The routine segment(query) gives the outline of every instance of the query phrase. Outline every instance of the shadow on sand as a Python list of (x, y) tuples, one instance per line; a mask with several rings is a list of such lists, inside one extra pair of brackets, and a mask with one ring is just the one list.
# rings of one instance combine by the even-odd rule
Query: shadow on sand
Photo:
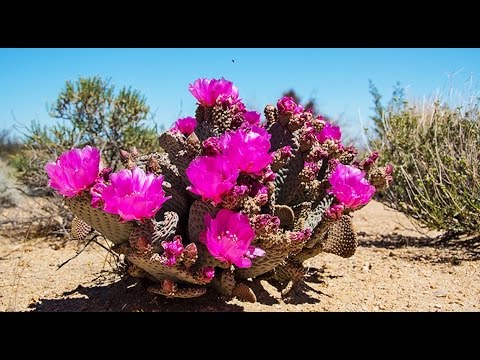
[(480, 237), (457, 236), (448, 234), (432, 238), (424, 236), (408, 236), (397, 234), (379, 234), (374, 240), (363, 232), (359, 232), (359, 242), (361, 247), (373, 247), (389, 249), (400, 249), (408, 247), (412, 247), (420, 249), (433, 250), (424, 254), (413, 254), (410, 256), (402, 255), (402, 257), (409, 258), (413, 260), (427, 260), (434, 263), (450, 263), (454, 265), (458, 265), (463, 261), (480, 261)]
[(118, 312), (133, 312), (137, 311), (158, 312), (236, 312), (243, 311), (243, 307), (233, 304), (228, 304), (212, 291), (196, 299), (170, 299), (160, 296), (154, 296), (148, 293), (145, 287), (140, 280), (127, 276), (125, 276), (116, 282), (106, 285), (95, 285), (87, 287), (79, 285), (76, 289), (61, 294), (68, 298), (54, 299), (42, 299), (31, 305), (34, 312), (103, 312), (107, 311)]

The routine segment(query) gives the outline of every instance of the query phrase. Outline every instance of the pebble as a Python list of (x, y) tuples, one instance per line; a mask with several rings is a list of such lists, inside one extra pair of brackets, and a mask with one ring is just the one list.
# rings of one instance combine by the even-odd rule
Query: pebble
[(434, 307), (440, 309), (443, 307), (439, 304), (435, 304)]
[(446, 297), (448, 293), (447, 291), (443, 290), (438, 290), (433, 293), (435, 295), (433, 296), (440, 297)]

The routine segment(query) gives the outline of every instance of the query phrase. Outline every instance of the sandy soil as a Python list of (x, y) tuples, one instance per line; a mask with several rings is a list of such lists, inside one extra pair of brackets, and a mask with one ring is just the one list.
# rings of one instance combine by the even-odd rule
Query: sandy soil
[[(427, 238), (439, 235), (431, 232), (425, 234), (419, 233), (403, 214), (386, 208), (380, 203), (374, 201), (354, 214), (354, 223), (359, 235), (360, 245), (355, 255), (347, 260), (330, 254), (320, 255), (308, 261), (309, 270), (304, 287), (287, 303), (281, 299), (280, 292), (264, 281), (254, 286), (259, 301), (253, 304), (242, 302), (236, 299), (226, 301), (212, 292), (200, 298), (187, 300), (156, 297), (147, 293), (142, 282), (127, 276), (121, 277), (110, 254), (100, 246), (92, 243), (78, 256), (57, 270), (58, 266), (76, 254), (85, 244), (74, 241), (48, 240), (26, 236), (9, 236), (8, 225), (3, 224), (0, 239), (0, 311), (282, 311), (480, 311), (480, 244), (458, 240), (433, 244)], [(0, 209), (0, 220), (7, 218), (20, 219), (25, 209)], [(30, 208), (37, 205), (32, 202)]]

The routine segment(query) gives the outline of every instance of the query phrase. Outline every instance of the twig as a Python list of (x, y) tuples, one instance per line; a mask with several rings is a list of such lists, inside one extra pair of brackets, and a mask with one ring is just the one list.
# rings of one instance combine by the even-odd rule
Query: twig
[(95, 240), (98, 235), (93, 235), (95, 236), (91, 238), (83, 248), (72, 257), (68, 259), (58, 266), (56, 270), (57, 271), (69, 262), (74, 259), (82, 253), (91, 242)]

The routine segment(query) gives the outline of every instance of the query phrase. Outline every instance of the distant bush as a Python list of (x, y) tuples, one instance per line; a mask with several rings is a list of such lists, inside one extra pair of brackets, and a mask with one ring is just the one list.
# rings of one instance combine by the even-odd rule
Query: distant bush
[(16, 188), (15, 180), (13, 176), (10, 168), (8, 167), (6, 162), (0, 159), (0, 208), (9, 207), (15, 206), (19, 204), (20, 200), (20, 196), (19, 192)]
[(394, 181), (379, 199), (389, 206), (402, 211), (430, 229), (442, 230), (458, 234), (480, 234), (480, 130), (479, 97), (461, 107), (454, 108), (437, 99), (423, 104), (410, 104), (403, 100), (403, 95), (393, 99), (386, 107), (382, 106), (376, 89), (372, 84), (371, 92), (374, 97), (376, 113), (374, 119), (376, 136), (370, 143), (381, 152), (380, 161), (394, 164)]
[(37, 194), (46, 193), (51, 191), (47, 186), (48, 179), (43, 168), (48, 161), (56, 159), (61, 153), (73, 147), (82, 147), (88, 144), (100, 148), (105, 161), (116, 170), (120, 164), (120, 149), (129, 149), (135, 145), (141, 154), (158, 150), (157, 130), (155, 126), (147, 124), (150, 109), (146, 104), (145, 98), (137, 91), (125, 87), (116, 92), (114, 86), (110, 82), (99, 77), (79, 78), (76, 82), (68, 81), (50, 111), (50, 115), (59, 121), (50, 126), (41, 126), (35, 121), (27, 131), (24, 149), (11, 162), (19, 172), (19, 179), (31, 189), (35, 189)]
[(14, 154), (18, 153), (22, 147), (22, 142), (17, 138), (11, 135), (11, 131), (6, 129), (0, 131), (0, 159), (7, 159)]

